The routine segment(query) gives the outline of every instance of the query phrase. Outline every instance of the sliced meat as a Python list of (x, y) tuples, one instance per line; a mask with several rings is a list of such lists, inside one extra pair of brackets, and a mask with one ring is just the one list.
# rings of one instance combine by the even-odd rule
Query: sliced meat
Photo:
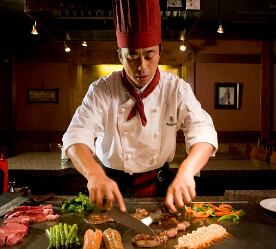
[[(157, 234), (162, 235), (166, 235), (169, 237), (167, 238), (172, 238), (176, 236), (178, 236), (177, 235), (179, 228), (183, 228), (180, 230), (182, 230), (186, 229), (186, 227), (188, 227), (189, 222), (185, 223), (182, 225), (179, 224), (183, 224), (174, 217), (167, 219), (161, 219), (159, 223), (152, 223), (150, 226), (154, 233)], [(184, 227), (185, 225), (185, 228)]]
[(165, 242), (167, 241), (168, 237), (165, 235), (153, 235), (153, 236), (145, 234), (137, 234), (136, 236), (132, 238), (132, 243), (138, 247), (145, 247), (147, 248), (160, 246)]
[(4, 225), (0, 227), (0, 246), (12, 246), (22, 242), (23, 241), (23, 237), (27, 234), (28, 230), (28, 226), (23, 225), (23, 224), (14, 223), (10, 223), (8, 224), (4, 224)]
[(185, 230), (190, 227), (190, 222), (186, 221), (184, 221), (182, 222), (178, 224), (177, 223), (177, 227), (178, 231), (182, 231)]
[(51, 214), (53, 213), (53, 209), (38, 209), (36, 210), (25, 210), (13, 212), (10, 212), (4, 216), (4, 219), (11, 218), (11, 217), (15, 217), (23, 215), (28, 215), (43, 214), (47, 214), (45, 215)]
[(5, 243), (5, 246), (13, 246), (22, 242), (23, 242), (23, 239), (21, 235), (20, 235), (10, 234), (12, 235), (8, 235)]
[(87, 218), (86, 216), (85, 221), (86, 223), (95, 225), (102, 224), (109, 222), (114, 222), (114, 220), (108, 216), (106, 212), (104, 213), (97, 214), (93, 213), (91, 213)]
[(9, 224), (4, 224), (4, 225), (0, 227), (0, 233), (3, 234), (14, 234), (21, 235), (25, 236), (26, 235), (28, 230), (28, 226), (27, 226), (23, 224), (11, 223), (7, 223)]
[(8, 218), (4, 220), (4, 224), (10, 223), (14, 223), (23, 224), (27, 226), (29, 226), (29, 225), (31, 221), (30, 217), (26, 216), (16, 216), (18, 217), (14, 217)]
[(146, 209), (138, 208), (137, 208), (135, 213), (131, 214), (133, 217), (140, 220), (147, 217), (148, 215), (148, 211)]
[(13, 208), (10, 212), (22, 211), (27, 210), (39, 210), (48, 209), (52, 209), (52, 205), (50, 204), (46, 205), (36, 206), (20, 206)]

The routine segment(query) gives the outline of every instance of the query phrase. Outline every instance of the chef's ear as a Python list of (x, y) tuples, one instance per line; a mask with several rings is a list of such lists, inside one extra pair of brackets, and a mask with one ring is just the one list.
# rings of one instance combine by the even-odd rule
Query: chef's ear
[(119, 59), (121, 63), (122, 64), (123, 64), (122, 51), (120, 47), (119, 47), (117, 51)]

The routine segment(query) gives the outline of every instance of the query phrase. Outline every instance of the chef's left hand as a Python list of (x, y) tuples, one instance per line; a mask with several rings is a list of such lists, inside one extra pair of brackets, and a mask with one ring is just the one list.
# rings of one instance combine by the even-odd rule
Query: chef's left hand
[(189, 170), (181, 170), (181, 168), (180, 168), (172, 183), (171, 184), (168, 189), (165, 201), (166, 206), (171, 210), (175, 212), (177, 211), (175, 205), (179, 207), (184, 207), (186, 203), (190, 203), (196, 196), (195, 183), (193, 171), (189, 172)]
[(211, 144), (202, 142), (200, 142), (195, 144), (191, 147), (190, 151), (187, 157), (181, 164), (175, 177), (175, 178), (169, 187), (167, 191), (165, 202), (166, 206), (171, 210), (176, 212), (177, 210), (175, 206), (184, 207), (186, 203), (190, 203), (196, 196), (196, 189), (195, 191), (196, 186), (195, 182), (194, 177), (207, 162), (214, 148)]

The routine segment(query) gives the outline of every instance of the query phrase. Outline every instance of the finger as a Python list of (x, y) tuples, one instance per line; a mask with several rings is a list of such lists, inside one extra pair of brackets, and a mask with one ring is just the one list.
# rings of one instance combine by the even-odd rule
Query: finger
[(175, 194), (174, 200), (175, 204), (179, 207), (184, 207), (184, 205), (185, 205), (183, 200), (184, 194), (183, 195), (182, 191), (179, 191), (175, 192)]
[(173, 195), (171, 192), (171, 191), (168, 190), (165, 200), (165, 205), (169, 208), (167, 209), (174, 211), (172, 212), (176, 212), (177, 210), (174, 204), (174, 200)]
[(111, 209), (113, 205), (114, 197), (112, 193), (113, 192), (109, 192), (106, 194), (104, 206), (107, 211), (109, 211)]
[(104, 207), (103, 202), (104, 202), (104, 198), (103, 194), (99, 191), (97, 191), (96, 194), (96, 203), (95, 204), (101, 209), (105, 208)]
[(123, 198), (119, 189), (118, 186), (114, 189), (113, 193), (116, 200), (118, 204), (119, 208), (122, 212), (126, 212), (126, 208), (124, 203)]

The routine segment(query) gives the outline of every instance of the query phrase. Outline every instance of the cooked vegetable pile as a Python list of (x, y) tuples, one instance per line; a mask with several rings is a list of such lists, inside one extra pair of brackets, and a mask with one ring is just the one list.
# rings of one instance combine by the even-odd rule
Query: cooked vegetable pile
[(62, 205), (62, 210), (68, 212), (77, 212), (93, 210), (94, 206), (94, 205), (89, 199), (89, 197), (81, 192), (80, 191), (78, 195), (76, 198), (69, 200), (63, 200)]
[(52, 249), (57, 248), (57, 249), (62, 248), (77, 248), (81, 247), (81, 244), (78, 237), (78, 229), (77, 224), (72, 225), (67, 225), (67, 223), (61, 224), (63, 223), (59, 223), (59, 224), (53, 226), (48, 229), (46, 229), (46, 233), (49, 239), (49, 244), (48, 249)]
[(223, 203), (218, 206), (216, 206), (210, 203), (194, 203), (192, 207), (185, 206), (185, 209), (187, 213), (191, 214), (196, 217), (208, 217), (212, 216), (214, 217), (218, 216), (221, 217), (217, 220), (219, 221), (224, 220), (230, 220), (237, 221), (240, 217), (245, 215), (245, 214), (244, 210), (240, 209), (241, 210), (235, 210), (231, 205), (227, 204), (223, 204)]

